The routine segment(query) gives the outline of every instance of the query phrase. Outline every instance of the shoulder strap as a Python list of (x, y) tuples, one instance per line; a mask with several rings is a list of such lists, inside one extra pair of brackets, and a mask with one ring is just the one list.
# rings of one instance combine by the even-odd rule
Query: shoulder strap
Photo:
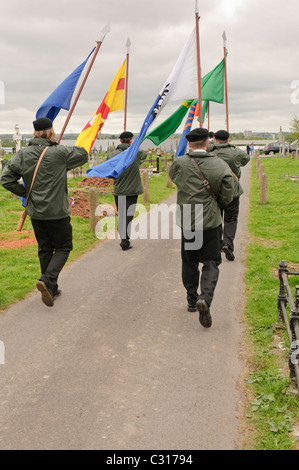
[[(232, 171), (232, 168), (231, 171), (233, 175), (237, 180), (238, 182), (239, 180), (239, 179), (236, 174)], [(208, 152), (217, 157), (218, 157), (218, 154), (217, 153), (212, 151), (213, 152)], [(220, 156), (219, 158), (221, 158)]]
[(208, 181), (203, 174), (193, 158), (189, 156), (189, 158), (192, 162), (195, 168), (195, 169), (203, 182), (204, 185), (213, 199), (217, 200), (217, 197), (211, 187)]
[(37, 173), (38, 169), (46, 151), (49, 147), (48, 145), (47, 147), (45, 147), (40, 156), (35, 168), (33, 176), (31, 183), (31, 185), (27, 196), (26, 203), (26, 208), (28, 203), (29, 198)]

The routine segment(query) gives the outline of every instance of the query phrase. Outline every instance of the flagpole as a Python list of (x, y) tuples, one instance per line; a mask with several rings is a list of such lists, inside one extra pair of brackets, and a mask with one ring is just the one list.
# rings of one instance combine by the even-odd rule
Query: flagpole
[(124, 116), (124, 131), (126, 131), (127, 121), (127, 105), (128, 87), (128, 79), (129, 63), (129, 59), (130, 49), (131, 43), (129, 38), (128, 37), (126, 45), (127, 49), (126, 62), (126, 70), (125, 89), (125, 97)]
[(202, 119), (202, 98), (201, 81), (201, 77), (200, 56), (200, 52), (199, 31), (199, 22), (200, 16), (199, 18), (198, 0), (196, 0), (195, 12), (196, 28), (196, 33), (197, 53), (197, 63), (198, 83), (198, 89), (199, 109), (199, 120), (200, 126), (201, 128), (203, 124)]
[(225, 83), (225, 91), (226, 111), (226, 122), (227, 132), (229, 132), (229, 123), (228, 104), (228, 96), (227, 77), (227, 64), (226, 55), (227, 57), (226, 40), (227, 40), (225, 31), (224, 31), (222, 36), (223, 40), (224, 56), (224, 63)]
[(87, 79), (95, 60), (97, 55), (106, 35), (110, 30), (110, 27), (111, 26), (107, 25), (103, 28), (102, 33), (103, 35), (101, 40), (100, 41), (96, 41), (97, 45), (92, 58), (83, 80), (77, 94), (75, 99), (69, 112), (61, 132), (57, 141), (58, 145), (59, 144), (61, 140), (69, 121), (75, 108), (85, 84)]

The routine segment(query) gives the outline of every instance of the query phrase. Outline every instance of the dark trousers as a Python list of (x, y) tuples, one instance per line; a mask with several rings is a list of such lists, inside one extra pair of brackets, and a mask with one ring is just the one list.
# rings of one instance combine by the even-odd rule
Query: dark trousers
[(239, 210), (239, 197), (237, 197), (228, 205), (221, 208), (221, 211), (223, 219), (223, 232), (222, 245), (226, 244), (234, 252), (234, 241), (236, 233), (238, 220)]
[(130, 244), (130, 224), (134, 217), (138, 196), (139, 195), (124, 196), (120, 196), (114, 195), (115, 201), (117, 207), (118, 213), (118, 230), (121, 240), (120, 246), (125, 250)]
[(57, 220), (43, 220), (31, 219), (32, 224), (38, 244), (38, 253), (41, 270), (41, 275), (40, 280), (44, 282), (52, 294), (55, 294), (58, 288), (58, 277), (68, 258), (69, 254), (73, 247), (72, 244), (72, 227), (70, 223), (70, 217)]
[[(195, 305), (198, 299), (204, 299), (210, 307), (212, 302), (219, 275), (219, 269), (218, 267), (221, 263), (221, 249), (220, 244), (221, 226), (210, 230), (203, 231), (203, 242), (201, 248), (194, 250), (189, 250), (185, 248), (190, 241), (190, 239), (184, 237), (184, 233), (182, 232), (181, 246), (182, 268), (182, 276), (183, 284), (187, 292), (187, 300), (189, 305)], [(199, 263), (203, 264), (200, 277), (199, 267)], [(198, 295), (199, 280), (201, 292)]]

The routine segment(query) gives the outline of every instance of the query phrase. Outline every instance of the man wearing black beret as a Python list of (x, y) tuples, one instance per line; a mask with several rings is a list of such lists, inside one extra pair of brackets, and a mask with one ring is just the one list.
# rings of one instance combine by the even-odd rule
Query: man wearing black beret
[[(115, 201), (118, 211), (118, 230), (120, 235), (121, 241), (120, 245), (123, 251), (126, 251), (132, 247), (130, 240), (130, 224), (133, 220), (138, 196), (143, 193), (143, 188), (140, 175), (139, 167), (147, 157), (147, 153), (145, 151), (139, 150), (136, 158), (132, 163), (118, 178), (114, 179), (114, 195)], [(108, 159), (110, 159), (129, 148), (132, 143), (134, 135), (129, 130), (121, 133), (119, 137), (121, 143), (108, 155)]]
[[(32, 189), (28, 199), (27, 212), (30, 217), (38, 245), (38, 253), (42, 275), (36, 285), (42, 296), (42, 300), (47, 306), (53, 307), (55, 298), (62, 293), (58, 286), (58, 277), (67, 260), (72, 247), (72, 227), (70, 223), (70, 211), (67, 186), (67, 171), (82, 165), (88, 161), (88, 155), (84, 147), (65, 147), (56, 143), (52, 121), (47, 118), (39, 118), (33, 122), (34, 132), (33, 139), (29, 141), (29, 145), (18, 151), (10, 160), (3, 173), (0, 181), (4, 188), (21, 197), (26, 198), (30, 188), (35, 168), (43, 152), (45, 152), (38, 168)], [(24, 185), (18, 181), (23, 178)]]
[(234, 261), (235, 257), (234, 250), (234, 241), (237, 229), (239, 210), (239, 199), (243, 192), (242, 186), (239, 181), (241, 176), (241, 168), (249, 162), (250, 158), (248, 154), (240, 149), (229, 143), (229, 133), (225, 130), (220, 130), (215, 133), (215, 143), (208, 146), (207, 151), (219, 157), (229, 165), (234, 176), (234, 190), (233, 201), (227, 205), (223, 205), (221, 209), (223, 217), (223, 229), (221, 245), (222, 245), (222, 250), (229, 261)]
[[(188, 311), (192, 312), (198, 310), (200, 323), (206, 328), (210, 327), (212, 323), (210, 309), (218, 279), (221, 260), (220, 240), (221, 224), (221, 215), (218, 200), (227, 205), (231, 202), (233, 195), (233, 177), (229, 168), (221, 159), (217, 159), (206, 152), (209, 142), (208, 129), (196, 128), (186, 135), (190, 149), (190, 154), (175, 158), (170, 170), (170, 177), (177, 186), (177, 206), (180, 210), (177, 222), (182, 231), (181, 246), (182, 268), (182, 280), (187, 293)], [(201, 279), (198, 267), (199, 263), (203, 264)], [(200, 279), (200, 294), (198, 294), (199, 280)]]

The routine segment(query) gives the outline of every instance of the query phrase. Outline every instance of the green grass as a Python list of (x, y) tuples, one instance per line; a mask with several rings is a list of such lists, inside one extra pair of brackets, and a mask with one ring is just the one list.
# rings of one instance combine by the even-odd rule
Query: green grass
[[(290, 347), (286, 333), (282, 331), (280, 340), (285, 342), (286, 351), (281, 351), (275, 344), (272, 327), (278, 320), (277, 303), (277, 296), (279, 292), (279, 282), (277, 276), (280, 261), (285, 260), (289, 266), (299, 269), (299, 246), (298, 242), (299, 226), (299, 183), (283, 176), (287, 174), (299, 174), (299, 160), (294, 160), (290, 157), (262, 159), (268, 179), (268, 203), (262, 206), (259, 201), (260, 193), (257, 180), (255, 160), (252, 161), (252, 170), (250, 200), (250, 211), (248, 227), (251, 238), (247, 248), (247, 255), (245, 280), (247, 288), (247, 299), (245, 313), (248, 325), (247, 337), (253, 350), (250, 362), (252, 371), (247, 381), (251, 393), (255, 397), (248, 412), (250, 421), (254, 424), (254, 447), (259, 450), (288, 450), (296, 448), (291, 432), (292, 425), (298, 418), (298, 394), (288, 393), (289, 380), (288, 361), (288, 352)], [(289, 276), (289, 282), (293, 293), (299, 278), (295, 276)]]
[[(40, 275), (40, 268), (37, 253), (37, 245), (31, 245), (16, 249), (0, 249), (0, 312), (16, 301), (22, 299), (35, 288), (36, 282)], [(29, 217), (26, 219), (22, 233), (15, 232), (19, 218), (23, 210), (19, 198), (13, 199), (8, 191), (7, 191), (0, 185), (0, 240), (27, 238), (26, 230), (32, 230), (31, 222)], [(90, 229), (89, 219), (73, 216), (71, 221), (73, 228), (73, 242), (74, 248), (70, 255), (68, 262), (69, 263), (76, 259), (100, 242), (93, 231), (92, 233)], [(162, 173), (161, 176), (153, 176), (150, 180), (150, 187), (151, 205), (160, 202), (172, 194), (175, 190), (166, 187), (166, 173)], [(99, 203), (114, 204), (114, 198), (112, 193), (108, 193), (99, 198)], [(68, 185), (71, 188), (83, 189), (78, 184), (84, 177), (78, 177), (76, 178), (69, 178)], [(142, 203), (142, 195), (137, 202)], [(150, 204), (146, 204), (147, 210)]]

